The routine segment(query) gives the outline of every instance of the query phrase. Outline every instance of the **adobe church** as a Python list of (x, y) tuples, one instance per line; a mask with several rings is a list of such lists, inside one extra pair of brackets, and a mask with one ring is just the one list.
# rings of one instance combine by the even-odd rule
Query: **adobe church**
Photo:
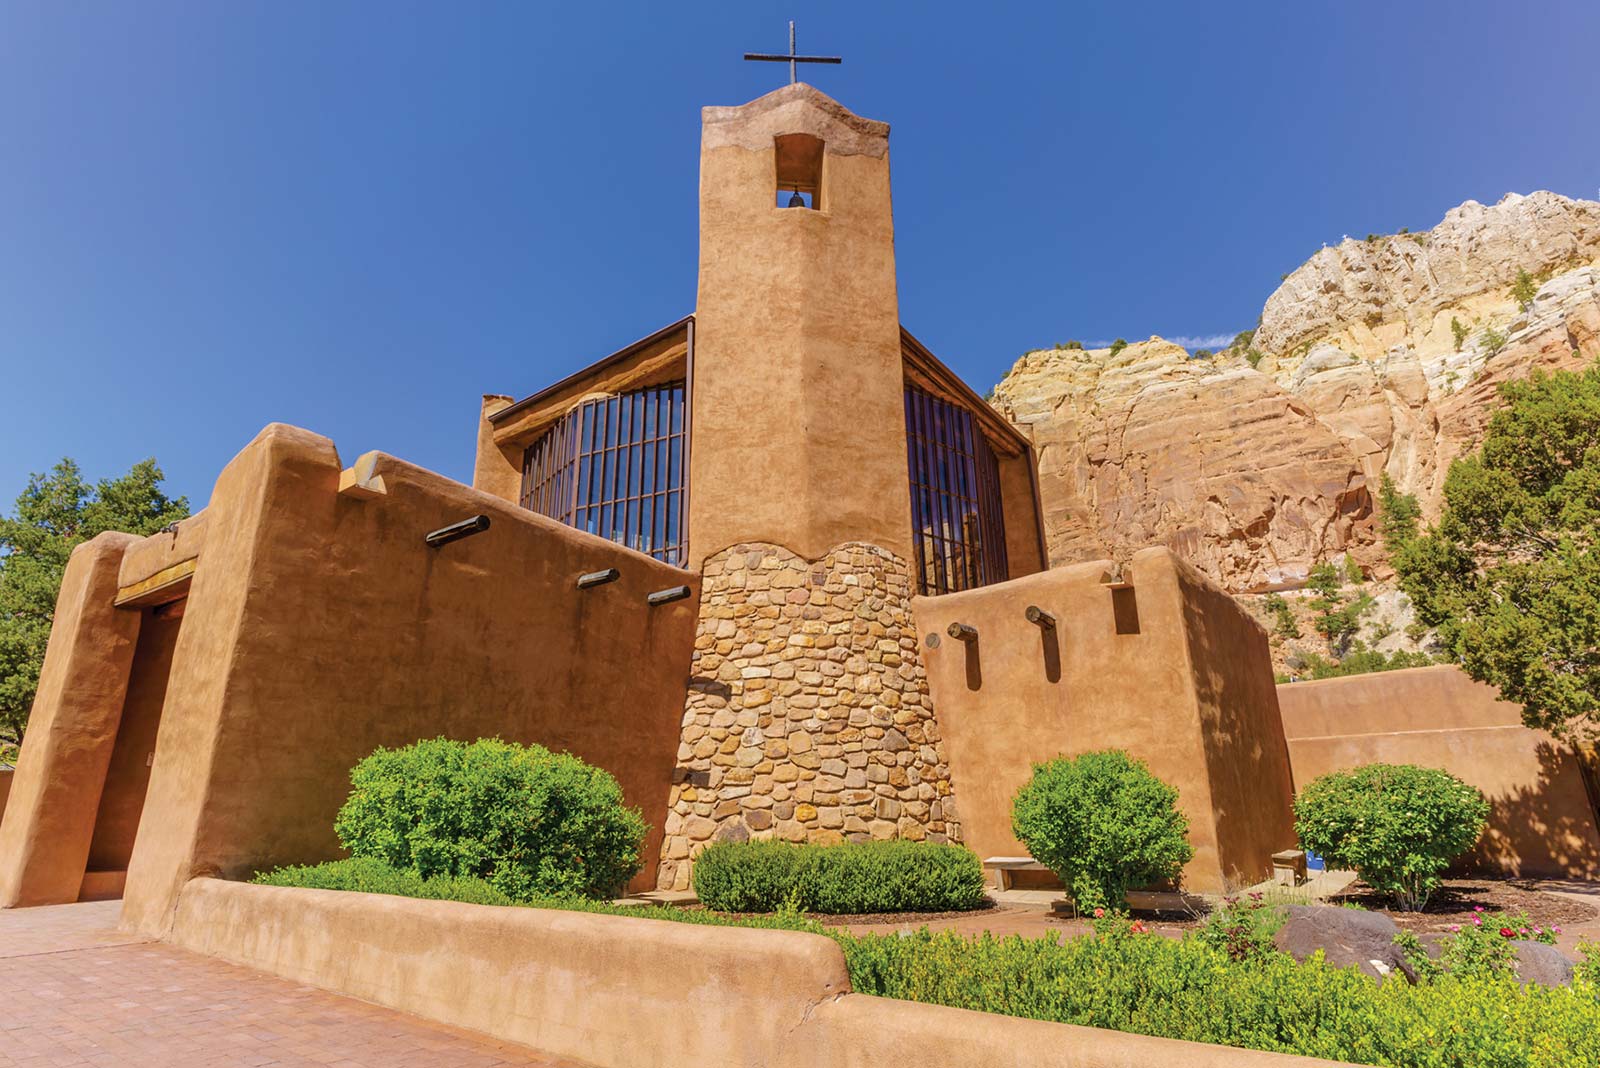
[(1179, 790), (1195, 851), (1184, 885), (1203, 892), (1265, 879), (1273, 852), (1293, 846), (1290, 764), (1264, 634), (1233, 601), (1166, 550), (1047, 570), (1031, 445), (905, 329), (898, 315), (887, 125), (855, 115), (807, 84), (791, 84), (742, 106), (704, 109), (701, 151), (699, 280), (695, 312), (537, 393), (484, 397), (471, 487), (374, 451), (345, 464), (327, 437), (271, 424), (224, 467), (205, 511), (151, 538), (105, 533), (73, 553), (0, 838), (0, 907), (122, 895), (125, 928), (161, 934), (185, 880), (337, 857), (332, 824), (354, 763), (379, 745), (492, 735), (569, 750), (612, 773), (652, 827), (638, 888), (687, 888), (694, 856), (713, 840), (768, 837), (812, 842), (883, 838), (965, 842), (982, 856), (1018, 854), (1008, 806), (1036, 760), (1114, 746), (1128, 749)]

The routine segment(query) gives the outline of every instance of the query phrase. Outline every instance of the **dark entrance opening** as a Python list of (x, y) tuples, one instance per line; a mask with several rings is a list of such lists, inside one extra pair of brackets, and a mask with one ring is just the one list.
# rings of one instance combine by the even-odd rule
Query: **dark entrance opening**
[(121, 897), (150, 779), (157, 735), (176, 644), (186, 605), (186, 598), (162, 605), (139, 609), (142, 617), (126, 697), (96, 816), (80, 900), (97, 900)]

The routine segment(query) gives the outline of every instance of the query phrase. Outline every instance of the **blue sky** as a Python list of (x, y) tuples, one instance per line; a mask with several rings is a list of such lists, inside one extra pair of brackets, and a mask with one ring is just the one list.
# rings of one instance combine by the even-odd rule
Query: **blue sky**
[(810, 67), (807, 79), (860, 114), (890, 122), (902, 321), (982, 391), (1026, 349), (1069, 339), (1221, 336), (1251, 326), (1279, 276), (1340, 235), (1431, 227), (1455, 203), (1541, 188), (1593, 198), (1600, 183), (1600, 5), (1592, 3), (927, 4), (806, 3), (613, 4), (268, 2), (0, 2), (0, 507), (7, 508), (29, 474), (71, 454), (96, 478), (156, 455), (174, 488), (202, 504), (220, 467), (267, 421), (288, 421), (331, 435), (347, 460), (376, 447), (468, 479), (480, 393), (526, 394), (693, 309), (699, 107), (741, 103), (783, 83), (783, 67), (741, 62), (744, 50), (783, 50), (788, 17), (798, 18), (800, 50), (844, 55), (843, 67)]

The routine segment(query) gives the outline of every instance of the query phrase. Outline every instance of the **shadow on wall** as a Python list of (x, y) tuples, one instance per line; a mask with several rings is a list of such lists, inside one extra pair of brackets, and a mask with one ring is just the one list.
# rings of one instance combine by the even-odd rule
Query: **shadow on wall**
[(1600, 871), (1600, 842), (1595, 833), (1595, 815), (1573, 807), (1571, 788), (1563, 789), (1557, 784), (1578, 774), (1575, 755), (1546, 740), (1537, 744), (1538, 781), (1489, 798), (1491, 806), (1487, 827), (1481, 840), (1461, 865), (1465, 871)]

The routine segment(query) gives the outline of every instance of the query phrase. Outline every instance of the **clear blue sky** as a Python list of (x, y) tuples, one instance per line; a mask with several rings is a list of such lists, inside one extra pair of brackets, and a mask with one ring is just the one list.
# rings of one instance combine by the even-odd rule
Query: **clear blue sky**
[(203, 503), (219, 468), (267, 421), (289, 421), (331, 435), (347, 460), (376, 447), (468, 479), (480, 393), (526, 394), (693, 309), (699, 107), (742, 103), (782, 83), (786, 69), (739, 60), (745, 50), (783, 50), (788, 17), (798, 18), (801, 50), (844, 55), (843, 67), (810, 67), (807, 79), (860, 114), (890, 122), (902, 320), (981, 391), (1025, 349), (1062, 340), (1219, 335), (1251, 326), (1278, 277), (1339, 236), (1431, 227), (1454, 203), (1540, 188), (1593, 198), (1600, 183), (1600, 3), (1562, 2), (1159, 4), (593, 3), (87, 2), (0, 0), (0, 508), (7, 508), (28, 474), (71, 454), (96, 478), (156, 455), (175, 489)]

